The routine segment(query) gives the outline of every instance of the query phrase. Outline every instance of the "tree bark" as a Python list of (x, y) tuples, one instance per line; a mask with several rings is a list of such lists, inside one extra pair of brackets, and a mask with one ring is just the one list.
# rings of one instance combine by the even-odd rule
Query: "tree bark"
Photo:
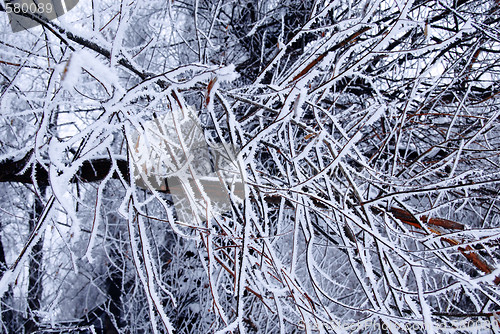
[[(0, 162), (0, 182), (15, 182), (29, 184), (34, 184), (33, 174), (39, 186), (47, 186), (49, 183), (49, 172), (37, 163), (35, 168), (33, 165), (26, 167), (30, 160), (31, 152), (20, 160), (10, 159)], [(94, 182), (102, 180), (110, 173), (113, 163), (111, 159), (102, 158), (100, 159), (94, 159), (83, 162), (75, 176), (71, 181), (73, 183), (78, 181), (85, 182)], [(125, 180), (129, 180), (128, 164), (126, 160), (120, 160), (115, 160), (118, 170)], [(115, 179), (121, 179), (115, 170), (112, 177)]]
[[(0, 313), (0, 317), (1, 323), (0, 332), (13, 333), (15, 332), (16, 323), (15, 322), (15, 316), (10, 304), (12, 297), (12, 288), (9, 288), (5, 295), (1, 299)], [(0, 276), (3, 276), (3, 274), (7, 268), (7, 266), (5, 254), (1, 234), (2, 228), (0, 223)]]
[[(44, 239), (43, 235), (33, 247), (29, 262), (28, 301), (27, 299), (28, 307), (27, 314), (28, 318), (25, 324), (25, 334), (32, 333), (38, 331), (39, 315), (36, 313), (40, 310), (43, 291), (43, 245)], [(35, 195), (34, 206), (29, 224), (30, 232), (34, 229), (38, 218), (42, 214), (44, 207), (41, 198)], [(45, 186), (40, 189), (42, 198), (45, 193)]]

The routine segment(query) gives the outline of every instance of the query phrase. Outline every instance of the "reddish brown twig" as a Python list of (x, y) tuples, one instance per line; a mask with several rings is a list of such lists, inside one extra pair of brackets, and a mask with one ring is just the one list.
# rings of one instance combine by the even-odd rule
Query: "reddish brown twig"
[[(423, 230), (422, 224), (432, 225), (450, 230), (464, 230), (464, 225), (447, 219), (433, 218), (428, 219), (426, 215), (420, 218), (422, 222), (419, 222), (409, 211), (402, 209), (393, 207), (389, 210), (393, 215), (394, 217), (404, 223)], [(490, 265), (483, 259), (476, 252), (471, 246), (468, 245), (464, 247), (458, 247), (459, 252), (466, 257), (468, 261), (472, 263), (476, 268), (486, 274), (490, 274), (496, 269)], [(454, 246), (457, 246), (461, 244), (460, 242), (451, 238), (443, 237), (440, 239)], [(429, 226), (430, 231), (438, 235), (443, 235), (440, 231)], [(493, 282), (496, 286), (500, 284), (500, 276), (496, 276)]]

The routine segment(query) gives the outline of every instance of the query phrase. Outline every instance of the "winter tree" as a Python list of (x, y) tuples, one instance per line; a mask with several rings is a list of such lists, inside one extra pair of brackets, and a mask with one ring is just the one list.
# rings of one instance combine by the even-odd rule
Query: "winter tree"
[[(64, 1), (68, 13), (52, 17), (25, 7), (12, 14), (15, 5), (32, 1), (0, 1), (1, 20), (0, 59), (0, 326), (3, 333), (439, 333), (444, 332), (491, 333), (500, 328), (500, 209), (498, 201), (500, 190), (500, 3), (496, 1), (462, 0), (270, 1), (244, 0)], [(13, 33), (16, 17), (21, 31)]]

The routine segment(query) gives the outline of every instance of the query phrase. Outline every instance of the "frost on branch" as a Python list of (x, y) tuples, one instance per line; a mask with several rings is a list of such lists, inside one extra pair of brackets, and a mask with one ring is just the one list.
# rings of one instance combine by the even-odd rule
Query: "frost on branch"
[(1, 236), (2, 325), (6, 332), (23, 332), (204, 333), (253, 333), (334, 332), (363, 333), (478, 332), (495, 328), (500, 310), (499, 227), (498, 189), (500, 181), (499, 122), (498, 3), (475, 0), (451, 1), (249, 1), (101, 2), (81, 3), (60, 21), (46, 22), (16, 39), (8, 33), (0, 45)]

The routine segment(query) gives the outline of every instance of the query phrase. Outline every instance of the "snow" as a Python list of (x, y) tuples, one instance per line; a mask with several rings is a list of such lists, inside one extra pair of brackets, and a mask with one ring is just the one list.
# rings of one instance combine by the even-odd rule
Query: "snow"
[[(475, 13), (439, 0), (432, 8), (405, 1), (319, 2), (292, 28), (290, 13), (303, 3), (260, 2), (256, 20), (239, 35), (235, 30), (247, 4), (218, 0), (207, 7), (196, 2), (87, 3), (74, 24), (66, 17), (49, 29), (26, 32), (13, 48), (7, 39), (0, 47), (0, 162), (33, 153), (24, 171), (36, 164), (49, 171), (48, 205), (22, 253), (7, 246), (25, 240), (28, 227), (10, 217), (29, 217), (31, 192), (40, 192), (36, 185), (5, 185), (2, 232), (10, 266), (0, 280), (0, 292), (5, 294), (16, 280), (15, 304), (3, 303), (12, 310), (26, 302), (28, 255), (38, 237), (45, 234), (43, 284), (46, 288), (42, 306), (32, 313), (44, 316), (43, 322), (56, 324), (73, 296), (52, 292), (69, 282), (64, 274), (96, 294), (96, 303), (108, 298), (109, 265), (123, 274), (123, 308), (143, 331), (173, 333), (184, 312), (200, 321), (192, 324), (201, 332), (249, 332), (253, 324), (261, 331), (286, 333), (296, 330), (325, 333), (329, 325), (337, 332), (363, 331), (359, 326), (385, 325), (391, 332), (406, 331), (404, 325), (417, 325), (429, 332), (439, 333), (444, 320), (457, 327), (465, 322), (438, 316), (445, 309), (453, 309), (462, 291), (470, 303), (460, 302), (465, 312), (494, 312), (494, 305), (500, 304), (494, 281), (500, 274), (494, 252), (500, 234), (496, 194), (500, 179), (498, 156), (498, 118), (494, 51), (499, 49), (492, 24), (475, 19), (490, 14), (485, 7), (474, 3)], [(97, 158), (112, 162), (111, 171), (96, 183), (75, 179), (84, 163)], [(422, 220), (422, 227), (391, 214), (392, 208), (403, 208), (411, 217), (453, 220), (467, 227), (463, 230), (433, 226)], [(46, 227), (53, 221), (71, 222), (56, 242)], [(480, 248), (484, 269), (463, 255), (463, 247)], [(109, 264), (102, 261), (104, 252), (111, 248), (119, 254), (120, 262), (108, 253)], [(118, 159), (133, 175), (116, 175)], [(118, 214), (115, 226), (108, 225), (107, 214)], [(220, 197), (210, 185), (222, 183), (233, 188), (219, 188)], [(60, 248), (72, 253), (60, 261)], [(463, 43), (480, 35), (482, 43)], [(213, 159), (218, 154), (228, 161)]]
[(431, 314), (431, 310), (425, 298), (424, 294), (424, 290), (422, 273), (422, 269), (417, 266), (413, 266), (412, 270), (415, 276), (418, 291), (418, 296), (420, 303), (422, 315), (426, 332), (427, 333), (432, 334), (435, 332)]

